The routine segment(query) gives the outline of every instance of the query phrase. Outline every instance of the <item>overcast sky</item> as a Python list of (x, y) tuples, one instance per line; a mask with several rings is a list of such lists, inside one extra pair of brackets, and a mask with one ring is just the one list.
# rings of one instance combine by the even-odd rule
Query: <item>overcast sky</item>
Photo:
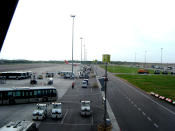
[(146, 62), (160, 62), (161, 58), (161, 48), (163, 48), (162, 53), (163, 63), (168, 63), (175, 62), (175, 1), (165, 0), (19, 0), (19, 2), (7, 35), (0, 56), (1, 59), (17, 59), (40, 60), (71, 60), (72, 49), (72, 21), (71, 14), (75, 14), (74, 35), (74, 59), (80, 60), (81, 56), (81, 42), (80, 37), (83, 37), (83, 45), (85, 44), (86, 53), (87, 60), (102, 60), (102, 54), (106, 53), (111, 55), (111, 60), (116, 61), (135, 61), (135, 55), (136, 57), (136, 61), (141, 62), (145, 62), (145, 53), (146, 55)]

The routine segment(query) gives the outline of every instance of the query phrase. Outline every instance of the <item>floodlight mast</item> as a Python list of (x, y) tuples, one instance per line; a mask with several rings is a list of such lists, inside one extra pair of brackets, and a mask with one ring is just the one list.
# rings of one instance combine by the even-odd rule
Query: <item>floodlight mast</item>
[(161, 48), (161, 68), (163, 68), (162, 65), (162, 52), (163, 48)]
[(82, 39), (84, 38), (80, 37), (81, 41), (81, 65), (82, 63)]
[(73, 48), (74, 36), (74, 21), (75, 15), (69, 15), (73, 18), (72, 29), (72, 79), (73, 77)]

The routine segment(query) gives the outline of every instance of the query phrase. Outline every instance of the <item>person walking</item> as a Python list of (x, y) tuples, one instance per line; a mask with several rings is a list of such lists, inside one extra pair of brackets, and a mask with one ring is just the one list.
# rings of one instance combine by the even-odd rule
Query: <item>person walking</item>
[(74, 82), (72, 82), (72, 90), (74, 87)]

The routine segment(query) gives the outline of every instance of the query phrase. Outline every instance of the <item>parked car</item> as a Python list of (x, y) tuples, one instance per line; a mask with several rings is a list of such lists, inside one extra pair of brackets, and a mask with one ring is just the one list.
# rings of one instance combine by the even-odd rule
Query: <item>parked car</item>
[(163, 70), (162, 73), (163, 74), (168, 74), (168, 71), (167, 70)]
[(53, 78), (49, 78), (48, 81), (49, 82), (46, 84), (51, 85), (53, 84)]
[(37, 84), (37, 81), (35, 75), (33, 75), (30, 81), (31, 86), (32, 85)]
[(171, 73), (172, 75), (175, 74), (175, 70), (172, 70)]
[(149, 71), (145, 69), (139, 69), (138, 72), (140, 74), (149, 74)]
[(156, 70), (155, 69), (154, 74), (160, 74), (160, 70)]
[(37, 79), (38, 78), (39, 79), (43, 79), (43, 75), (38, 75)]
[(47, 72), (46, 75), (46, 77), (52, 77), (53, 78), (55, 73), (51, 72)]

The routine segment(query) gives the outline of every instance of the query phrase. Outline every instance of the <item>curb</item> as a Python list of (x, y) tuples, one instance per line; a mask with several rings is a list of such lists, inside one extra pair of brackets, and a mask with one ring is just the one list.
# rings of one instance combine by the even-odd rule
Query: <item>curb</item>
[(173, 100), (169, 98), (163, 97), (165, 96), (160, 96), (160, 95), (153, 92), (150, 92), (150, 95), (154, 96), (162, 100), (164, 100), (169, 103), (175, 105), (175, 100)]
[[(109, 103), (107, 99), (106, 101), (107, 107), (107, 111), (112, 124), (112, 131), (121, 131), (121, 130), (117, 121), (114, 115)], [(96, 78), (97, 82), (100, 89), (102, 88), (100, 83), (97, 77)], [(100, 91), (103, 97), (104, 97), (104, 92), (102, 91)]]

